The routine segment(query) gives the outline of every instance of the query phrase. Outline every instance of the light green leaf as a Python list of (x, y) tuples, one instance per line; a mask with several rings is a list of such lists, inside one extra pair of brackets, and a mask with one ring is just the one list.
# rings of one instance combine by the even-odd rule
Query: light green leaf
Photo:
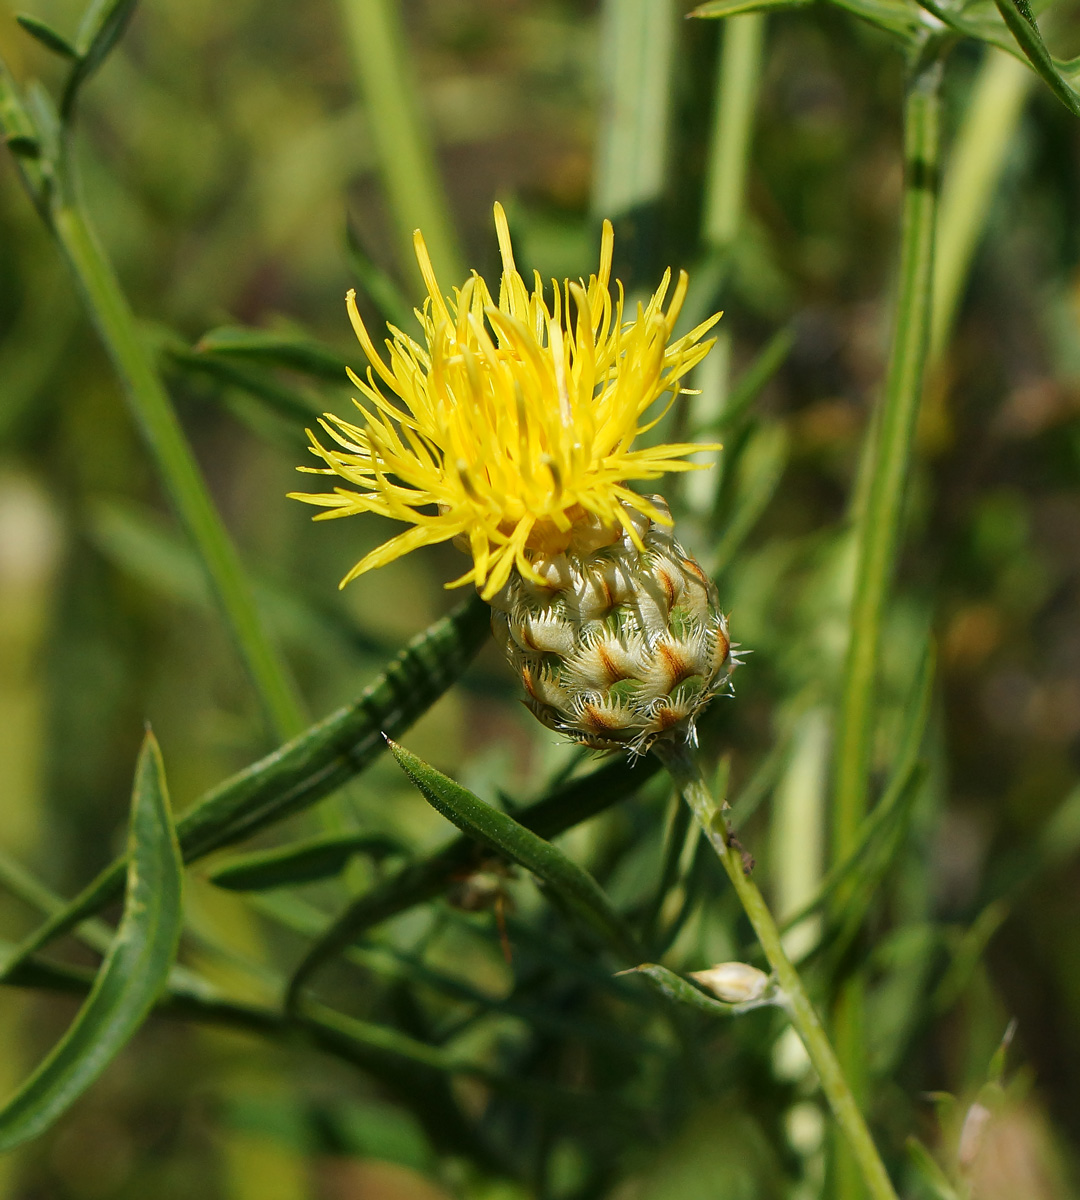
[(592, 876), (551, 844), (507, 814), (496, 809), (404, 748), (388, 739), (389, 748), (399, 765), (429, 803), (464, 833), (523, 866), (546, 883), (561, 900), (621, 954), (634, 955), (634, 941), (622, 918), (614, 909)]
[(176, 953), (181, 926), (182, 868), (179, 847), (171, 818), (160, 752), (152, 734), (148, 732), (138, 759), (131, 808), (127, 886), (123, 916), (113, 942), (88, 997), (67, 1033), (12, 1099), (0, 1111), (0, 1152), (7, 1151), (45, 1131), (89, 1087), (137, 1030), (165, 986)]
[(234, 857), (214, 868), (208, 876), (215, 885), (234, 891), (258, 891), (316, 881), (339, 875), (353, 856), (360, 854), (379, 860), (390, 855), (403, 853), (405, 848), (399, 840), (388, 835), (352, 833), (309, 839), (286, 846)]
[(720, 19), (752, 12), (805, 6), (811, 0), (709, 0), (709, 2), (702, 4), (686, 15), (691, 18), (709, 18)]

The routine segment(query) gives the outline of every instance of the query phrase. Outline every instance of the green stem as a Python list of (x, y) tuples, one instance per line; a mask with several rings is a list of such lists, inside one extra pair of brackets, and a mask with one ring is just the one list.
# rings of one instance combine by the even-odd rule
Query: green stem
[[(763, 57), (765, 17), (761, 12), (726, 18), (718, 68), (717, 97), (710, 145), (701, 237), (708, 253), (723, 261), (725, 277), (732, 247), (742, 227), (753, 130)], [(729, 403), (732, 339), (722, 321), (713, 350), (696, 370), (695, 385), (701, 392), (693, 401), (690, 426), (695, 429), (713, 428), (721, 422)], [(712, 513), (722, 476), (720, 470), (698, 472), (684, 479), (685, 496), (692, 510), (703, 520)]]
[(80, 206), (69, 200), (55, 206), (50, 217), (58, 240), (79, 285), (91, 317), (124, 386), (133, 411), (178, 516), (193, 541), (275, 734), (284, 740), (305, 728), (304, 718), (285, 669), (263, 631), (248, 582), (235, 549), (215, 507), (167, 393), (138, 334), (135, 319), (112, 268)]
[(823, 1092), (873, 1200), (898, 1200), (895, 1192), (836, 1055), (798, 973), (784, 949), (778, 927), (744, 861), (744, 853), (704, 782), (699, 766), (684, 746), (665, 746), (660, 754), (726, 871), (785, 998), (784, 1007), (815, 1068)]
[(346, 34), (360, 86), (381, 175), (395, 229), (401, 264), (419, 286), (420, 279), (413, 250), (413, 230), (422, 230), (434, 268), (445, 288), (465, 280), (465, 271), (445, 193), (419, 99), (421, 92), (411, 67), (398, 0), (341, 0)]
[[(833, 863), (843, 862), (854, 851), (867, 808), (878, 655), (885, 605), (899, 546), (903, 505), (922, 390), (930, 327), (939, 158), (942, 61), (935, 45), (926, 45), (909, 78), (904, 111), (905, 180), (902, 223), (900, 278), (895, 331), (882, 404), (868, 434), (874, 439), (867, 462), (867, 493), (856, 514), (856, 577), (850, 619), (850, 634), (839, 715), (833, 811)], [(832, 1013), (838, 1054), (857, 1097), (865, 1094), (865, 1068), (862, 979), (856, 975), (843, 982)], [(852, 1200), (862, 1194), (853, 1165), (840, 1149), (836, 1164), (837, 1196)], [(847, 900), (846, 889), (839, 889), (836, 902), (841, 909)]]

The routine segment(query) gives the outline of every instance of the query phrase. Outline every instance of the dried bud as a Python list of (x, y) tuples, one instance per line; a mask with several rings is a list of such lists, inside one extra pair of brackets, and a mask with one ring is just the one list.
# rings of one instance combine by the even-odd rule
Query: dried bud
[(691, 978), (710, 990), (721, 1001), (734, 1004), (744, 1004), (759, 1000), (765, 995), (770, 983), (769, 976), (762, 971), (743, 962), (729, 962), (716, 965), (704, 971), (691, 973)]

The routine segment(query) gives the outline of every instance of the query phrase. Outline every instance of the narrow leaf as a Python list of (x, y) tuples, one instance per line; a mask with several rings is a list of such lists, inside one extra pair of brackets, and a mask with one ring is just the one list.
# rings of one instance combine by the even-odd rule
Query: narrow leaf
[[(619, 972), (621, 976), (640, 975), (656, 991), (667, 999), (688, 1006), (713, 1017), (736, 1015), (743, 1010), (743, 1006), (722, 1002), (709, 996), (705, 992), (677, 974), (658, 964), (645, 963), (627, 971)], [(750, 1007), (761, 1007), (760, 1002)]]
[(70, 59), (74, 59), (78, 57), (77, 51), (66, 38), (46, 23), (28, 14), (17, 14), (15, 19), (20, 26), (31, 36), (48, 49), (61, 56)]
[(160, 753), (152, 733), (147, 733), (137, 764), (131, 811), (126, 897), (123, 916), (114, 941), (86, 1001), (66, 1034), (16, 1095), (0, 1111), (0, 1152), (5, 1152), (45, 1131), (89, 1087), (139, 1027), (165, 986), (176, 952), (181, 926), (182, 867), (178, 843), (172, 823)]
[(405, 847), (399, 840), (388, 835), (356, 833), (315, 838), (274, 849), (233, 857), (210, 872), (209, 878), (217, 886), (236, 891), (257, 891), (317, 881), (339, 875), (353, 857), (361, 853), (378, 861), (392, 854), (403, 854)]
[[(365, 932), (396, 915), (440, 896), (453, 878), (475, 866), (478, 859), (476, 841), (463, 835), (420, 861), (403, 866), (398, 872), (360, 896), (321, 932), (317, 945), (313, 946), (302, 969), (306, 974), (344, 949)], [(542, 799), (517, 813), (518, 822), (543, 838), (551, 838), (632, 795), (658, 771), (660, 763), (652, 756), (635, 765), (618, 758), (584, 777), (558, 786)]]
[(75, 46), (78, 58), (67, 80), (60, 110), (65, 117), (70, 116), (79, 92), (84, 84), (103, 62), (124, 32), (134, 12), (136, 0), (92, 0), (84, 13), (77, 35)]
[(429, 803), (464, 833), (523, 866), (546, 883), (575, 912), (620, 953), (634, 953), (633, 937), (592, 876), (551, 844), (508, 815), (490, 806), (466, 789), (393, 741), (389, 741), (389, 748), (401, 768)]
[(959, 1200), (958, 1194), (926, 1146), (914, 1137), (909, 1137), (906, 1146), (908, 1156), (921, 1180), (931, 1191), (936, 1200)]
[(1080, 116), (1080, 96), (1062, 72), (1062, 67), (1067, 72), (1071, 72), (1073, 63), (1056, 63), (1046, 46), (1030, 8), (1025, 0), (995, 0), (999, 11), (1010, 31), (1034, 69), (1044, 80), (1062, 103), (1075, 115)]
[(703, 18), (720, 19), (746, 13), (804, 6), (810, 0), (708, 0), (708, 2), (700, 5), (686, 15), (690, 18)]
[(288, 368), (314, 377), (342, 384), (347, 378), (345, 360), (314, 339), (240, 326), (225, 326), (210, 331), (203, 335), (193, 349), (197, 355), (220, 356), (244, 359), (271, 366)]
[[(380, 731), (401, 732), (431, 706), (464, 669), (486, 637), (490, 619), (488, 606), (474, 596), (415, 638), (353, 704), (344, 707), (211, 791), (178, 820), (177, 830), (185, 861), (193, 861), (316, 803), (364, 769), (385, 746)], [(124, 881), (125, 858), (111, 864), (60, 913), (45, 923), (0, 965), (0, 978), (25, 958), (113, 899)]]

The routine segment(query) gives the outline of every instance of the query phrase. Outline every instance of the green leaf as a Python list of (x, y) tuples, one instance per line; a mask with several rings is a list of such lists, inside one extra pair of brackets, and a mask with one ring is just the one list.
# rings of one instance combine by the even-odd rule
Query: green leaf
[(217, 886), (236, 891), (257, 891), (317, 881), (338, 875), (355, 855), (364, 854), (377, 860), (404, 852), (405, 847), (399, 840), (388, 835), (355, 833), (343, 835), (333, 835), (297, 842), (287, 846), (234, 857), (209, 872), (209, 879)]
[(205, 333), (193, 348), (197, 355), (239, 358), (270, 366), (287, 368), (307, 375), (337, 383), (344, 383), (347, 378), (345, 360), (317, 341), (298, 335), (286, 334), (240, 326), (224, 326)]
[(184, 347), (170, 345), (164, 349), (168, 361), (184, 370), (205, 376), (229, 388), (235, 388), (261, 401), (266, 408), (291, 422), (309, 423), (320, 414), (325, 406), (303, 392), (282, 382), (269, 370), (252, 366), (247, 363), (239, 364), (225, 356), (197, 353)]
[[(478, 862), (477, 847), (473, 838), (461, 836), (419, 862), (409, 863), (389, 878), (360, 896), (323, 930), (302, 969), (306, 974), (350, 945), (367, 930), (415, 906), (439, 897), (454, 877), (473, 868)], [(636, 765), (618, 758), (588, 775), (557, 787), (544, 797), (516, 814), (520, 823), (543, 838), (552, 838), (633, 794), (659, 770), (660, 762), (651, 756)]]
[(38, 159), (41, 155), (41, 145), (37, 138), (28, 135), (18, 134), (12, 134), (5, 137), (5, 142), (11, 152), (20, 158), (29, 159)]
[(1076, 69), (1076, 60), (1060, 61), (1053, 58), (1045, 44), (1027, 0), (995, 0), (997, 7), (1014, 38), (1036, 72), (1040, 75), (1063, 104), (1075, 115), (1080, 116), (1080, 94), (1073, 87), (1071, 81)]
[(772, 1000), (758, 1001), (750, 1005), (729, 1004), (715, 999), (679, 975), (658, 964), (645, 963), (626, 971), (618, 972), (622, 976), (639, 975), (649, 983), (651, 987), (667, 999), (696, 1009), (710, 1016), (733, 1016), (750, 1009), (772, 1004)]
[(935, 1200), (959, 1200), (958, 1194), (928, 1149), (916, 1137), (909, 1137), (906, 1146), (909, 1158), (923, 1183), (929, 1188)]
[(719, 19), (754, 12), (806, 6), (811, 0), (710, 0), (687, 13), (688, 18), (708, 18)]
[(176, 953), (181, 927), (182, 868), (179, 847), (171, 818), (160, 752), (153, 736), (148, 731), (138, 760), (132, 799), (129, 839), (129, 862), (124, 910), (117, 934), (86, 1001), (64, 1037), (0, 1113), (0, 1152), (5, 1152), (45, 1131), (91, 1085), (139, 1027), (165, 986)]
[(63, 57), (74, 59), (78, 57), (78, 53), (66, 38), (46, 23), (28, 14), (17, 14), (15, 19), (20, 26), (40, 43), (53, 52)]
[[(489, 607), (475, 595), (410, 642), (354, 703), (341, 709), (212, 790), (178, 820), (177, 830), (185, 861), (192, 861), (318, 802), (364, 769), (384, 747), (381, 731), (401, 732), (428, 709), (460, 674), (488, 635), (490, 616)], [(3, 962), (0, 978), (33, 952), (115, 898), (124, 878), (125, 858), (111, 864), (60, 913), (45, 923)]]
[(390, 751), (405, 773), (429, 803), (464, 833), (524, 867), (544, 882), (586, 923), (621, 954), (634, 954), (634, 938), (591, 875), (548, 842), (507, 814), (493, 807), (401, 746), (388, 739)]
[(75, 46), (78, 57), (66, 83), (60, 110), (66, 119), (72, 113), (79, 91), (108, 55), (124, 32), (134, 12), (136, 0), (92, 0), (83, 15), (76, 37)]

